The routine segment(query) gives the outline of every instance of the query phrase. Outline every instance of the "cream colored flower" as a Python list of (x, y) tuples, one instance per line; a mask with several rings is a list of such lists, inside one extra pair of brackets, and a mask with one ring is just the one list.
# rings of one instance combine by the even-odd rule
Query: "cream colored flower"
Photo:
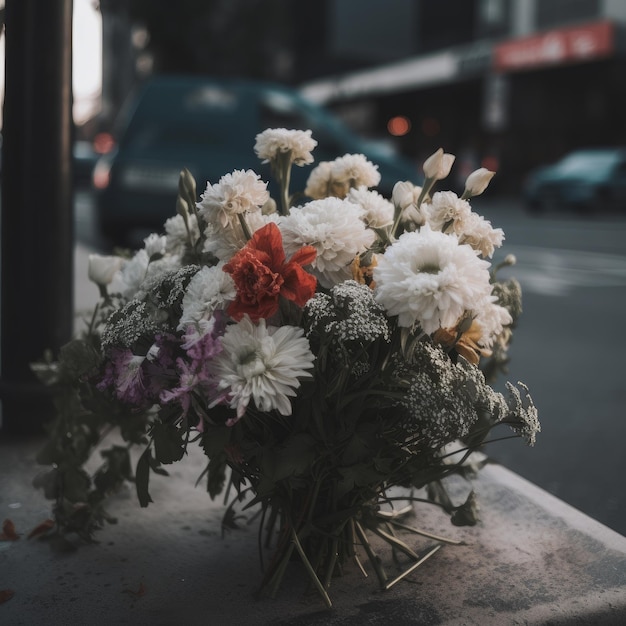
[(434, 180), (441, 180), (447, 177), (450, 172), (455, 156), (444, 152), (442, 148), (440, 148), (423, 163), (423, 168), (426, 178)]
[(331, 164), (331, 182), (333, 194), (340, 198), (345, 198), (351, 188), (357, 188), (363, 186), (369, 188), (377, 186), (379, 184), (381, 177), (377, 166), (373, 164), (362, 154), (347, 154), (334, 160)]
[(410, 223), (420, 227), (427, 220), (422, 206), (418, 206), (418, 201), (422, 191), (422, 187), (415, 185), (409, 181), (399, 181), (394, 186), (392, 193), (392, 201), (395, 207), (401, 211), (400, 221), (405, 224)]
[(481, 167), (470, 174), (467, 178), (465, 185), (465, 191), (464, 195), (471, 197), (482, 194), (495, 174), (495, 172), (482, 167)]
[(305, 195), (315, 200), (325, 198), (331, 196), (332, 163), (328, 161), (322, 161), (310, 172), (304, 191)]
[(88, 258), (88, 276), (91, 281), (100, 286), (105, 286), (111, 283), (115, 275), (121, 268), (124, 262), (124, 258), (117, 256), (107, 256), (96, 254), (90, 254)]
[(462, 228), (455, 228), (461, 243), (466, 243), (485, 257), (492, 257), (495, 249), (501, 246), (504, 240), (504, 231), (500, 228), (493, 228), (490, 222), (472, 211), (463, 221)]
[(427, 209), (428, 223), (433, 230), (442, 231), (444, 227), (449, 228), (449, 225), (453, 225), (454, 232), (458, 232), (463, 230), (463, 224), (469, 217), (471, 213), (471, 208), (469, 203), (465, 200), (459, 198), (456, 193), (449, 191), (443, 191), (434, 193), (432, 200)]
[(313, 139), (311, 130), (291, 130), (283, 128), (278, 128), (274, 129), (267, 129), (257, 135), (254, 149), (257, 156), (265, 162), (271, 162), (277, 158), (282, 154), (290, 153), (290, 162), (298, 166), (301, 166), (312, 163), (314, 159), (311, 153), (317, 144), (317, 141)]
[(347, 197), (347, 201), (357, 205), (363, 209), (363, 214), (362, 219), (369, 228), (380, 229), (390, 226), (393, 222), (394, 216), (394, 205), (376, 191), (370, 190), (363, 186), (356, 189), (351, 189)]
[(209, 224), (219, 222), (222, 227), (227, 227), (234, 217), (239, 214), (259, 211), (269, 198), (269, 194), (267, 190), (267, 183), (261, 181), (259, 176), (251, 170), (236, 170), (222, 177), (217, 184), (212, 185), (208, 183), (205, 191), (197, 205), (198, 211)]

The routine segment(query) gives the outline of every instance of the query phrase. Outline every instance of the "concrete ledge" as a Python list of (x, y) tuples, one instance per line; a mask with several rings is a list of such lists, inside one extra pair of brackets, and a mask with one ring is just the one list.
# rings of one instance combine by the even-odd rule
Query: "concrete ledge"
[[(55, 554), (45, 542), (26, 539), (27, 533), (50, 514), (49, 502), (29, 485), (40, 468), (33, 461), (40, 442), (0, 443), (0, 519), (11, 518), (22, 537), (16, 542), (0, 542), (0, 589), (13, 589), (14, 597), (0, 605), (0, 625), (16, 626), (104, 624), (171, 625), (299, 625), (424, 624), (476, 625), (537, 624), (619, 625), (626, 623), (626, 539), (500, 466), (487, 466), (473, 484), (481, 507), (481, 523), (473, 528), (455, 528), (434, 506), (416, 506), (416, 517), (408, 522), (425, 530), (468, 542), (462, 546), (445, 546), (407, 578), (388, 591), (380, 591), (373, 573), (365, 579), (355, 566), (333, 582), (330, 592), (335, 606), (327, 611), (315, 591), (306, 591), (307, 580), (300, 564), (293, 562), (277, 599), (255, 599), (254, 595), (261, 576), (255, 524), (221, 537), (222, 502), (211, 502), (202, 487), (193, 487), (205, 460), (195, 451), (183, 462), (171, 467), (171, 477), (152, 481), (151, 489), (154, 505), (141, 510), (131, 489), (118, 495), (110, 508), (120, 522), (101, 531), (98, 545), (84, 546), (71, 554)], [(432, 545), (432, 541), (408, 535), (403, 536), (418, 552)], [(380, 551), (390, 575), (396, 572), (387, 552)], [(457, 487), (464, 493), (470, 488), (466, 483)]]

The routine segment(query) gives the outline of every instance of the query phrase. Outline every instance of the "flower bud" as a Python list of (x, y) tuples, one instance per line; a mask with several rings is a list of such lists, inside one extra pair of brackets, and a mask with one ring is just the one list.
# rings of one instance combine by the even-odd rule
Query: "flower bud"
[[(395, 206), (404, 209), (416, 201), (421, 191), (421, 187), (417, 187), (408, 181), (399, 181), (394, 185), (392, 193), (392, 201)], [(417, 190), (417, 195), (415, 194), (415, 190)]]
[(105, 256), (97, 254), (90, 254), (88, 261), (88, 276), (91, 281), (101, 286), (105, 286), (111, 283), (116, 272), (121, 269), (124, 259), (118, 256)]
[(423, 166), (423, 170), (427, 179), (437, 180), (441, 180), (447, 177), (455, 160), (455, 156), (444, 152), (442, 148), (441, 148), (426, 159)]
[(495, 172), (482, 167), (472, 172), (467, 178), (465, 185), (465, 195), (469, 197), (476, 196), (482, 194), (495, 174)]

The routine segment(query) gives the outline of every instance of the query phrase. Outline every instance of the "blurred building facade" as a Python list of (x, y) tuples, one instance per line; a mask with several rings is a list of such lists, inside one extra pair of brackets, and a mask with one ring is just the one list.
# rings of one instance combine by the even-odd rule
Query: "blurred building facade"
[(303, 80), (299, 86), (308, 97), (331, 108), (358, 131), (378, 138), (392, 139), (404, 154), (419, 163), (439, 146), (457, 155), (457, 169), (461, 175), (479, 163), (499, 171), (493, 186), (515, 192), (528, 170), (537, 165), (555, 160), (569, 150), (585, 146), (626, 145), (626, 8), (624, 0), (398, 0), (382, 3), (371, 0), (327, 0), (300, 10), (295, 23), (302, 36), (296, 36), (296, 67)]

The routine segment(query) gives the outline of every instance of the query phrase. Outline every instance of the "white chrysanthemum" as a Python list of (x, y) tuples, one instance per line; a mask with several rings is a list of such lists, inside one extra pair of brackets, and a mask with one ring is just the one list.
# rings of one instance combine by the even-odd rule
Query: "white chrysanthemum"
[(182, 301), (182, 313), (177, 330), (183, 330), (190, 324), (196, 325), (202, 320), (208, 320), (216, 310), (225, 308), (227, 304), (234, 300), (236, 296), (236, 289), (231, 276), (223, 270), (224, 262), (212, 267), (204, 267), (193, 276), (188, 285)]
[(356, 189), (351, 189), (348, 195), (347, 200), (352, 203), (356, 204), (362, 208), (364, 213), (362, 218), (368, 227), (378, 229), (392, 225), (394, 218), (394, 208), (393, 204), (376, 191), (370, 190), (363, 186)]
[(445, 225), (452, 221), (454, 232), (458, 233), (458, 229), (463, 229), (464, 222), (468, 219), (471, 214), (471, 208), (468, 202), (459, 198), (456, 193), (449, 191), (441, 191), (434, 194), (431, 202), (427, 205), (428, 223), (433, 230), (441, 231)]
[[(205, 238), (203, 251), (212, 254), (221, 261), (227, 261), (231, 259), (234, 254), (244, 247), (247, 241), (242, 228), (237, 220), (224, 228), (219, 224), (209, 224), (205, 230), (204, 234)], [(275, 213), (267, 215), (259, 213), (250, 213), (245, 216), (246, 223), (251, 234), (270, 222), (276, 222), (279, 216)]]
[(496, 247), (500, 247), (504, 240), (504, 231), (500, 228), (493, 228), (490, 222), (481, 216), (473, 212), (462, 221), (462, 231), (459, 226), (458, 233), (461, 243), (466, 243), (486, 257), (492, 257)]
[(270, 197), (267, 188), (267, 183), (261, 181), (259, 176), (253, 170), (236, 170), (231, 173), (225, 175), (214, 185), (207, 183), (206, 189), (197, 206), (199, 212), (209, 224), (218, 223), (225, 227), (229, 224), (236, 215), (251, 212), (258, 212)]
[(363, 211), (358, 205), (333, 197), (312, 201), (300, 207), (292, 208), (287, 216), (281, 218), (279, 225), (283, 238), (285, 252), (288, 258), (303, 246), (310, 245), (316, 249), (317, 255), (310, 267), (312, 272), (324, 287), (329, 288), (342, 281), (351, 278), (350, 266), (356, 255), (361, 253), (371, 245), (375, 237), (375, 233), (367, 228), (362, 220)]
[(313, 367), (314, 358), (302, 328), (287, 325), (279, 327), (267, 326), (262, 318), (256, 326), (246, 315), (239, 323), (229, 326), (221, 340), (223, 349), (211, 363), (210, 368), (218, 383), (219, 390), (228, 391), (230, 407), (237, 410), (237, 417), (229, 422), (229, 426), (243, 416), (252, 399), (257, 409), (264, 412), (276, 410), (282, 415), (291, 415), (292, 407), (289, 398), (296, 395), (295, 389), (300, 387), (300, 378), (312, 376), (308, 371)]
[[(176, 215), (166, 220), (164, 225), (166, 236), (166, 251), (172, 254), (177, 254), (182, 256), (186, 247), (189, 243), (189, 237), (187, 229), (184, 219), (181, 215)], [(187, 222), (193, 244), (200, 238), (200, 232), (195, 214), (190, 214)]]
[(121, 269), (114, 279), (111, 289), (112, 292), (121, 293), (124, 298), (128, 299), (132, 299), (139, 290), (145, 279), (149, 263), (149, 258), (145, 249), (141, 249), (130, 259), (124, 262)]
[(317, 141), (313, 139), (311, 130), (290, 130), (283, 128), (278, 128), (274, 129), (267, 129), (257, 135), (254, 149), (257, 156), (265, 162), (269, 162), (275, 159), (281, 154), (290, 153), (290, 159), (293, 164), (300, 166), (312, 163), (314, 159), (311, 153), (317, 144)]
[(321, 161), (310, 173), (304, 191), (305, 195), (313, 199), (320, 199), (328, 197), (331, 195), (331, 185), (332, 163), (328, 161)]
[(411, 327), (418, 322), (423, 331), (429, 334), (441, 327), (452, 329), (465, 311), (471, 311), (477, 302), (483, 302), (491, 297), (491, 288), (488, 262), (479, 258), (470, 246), (460, 244), (455, 236), (433, 231), (426, 224), (420, 231), (405, 233), (381, 255), (377, 256), (378, 264), (373, 271), (373, 277), (376, 284), (375, 298), (392, 315), (397, 315), (399, 326)]
[(349, 183), (350, 187), (356, 188), (362, 186), (370, 188), (378, 185), (380, 181), (381, 177), (377, 166), (373, 164), (362, 154), (347, 154), (332, 161), (332, 176), (333, 182), (340, 183)]

